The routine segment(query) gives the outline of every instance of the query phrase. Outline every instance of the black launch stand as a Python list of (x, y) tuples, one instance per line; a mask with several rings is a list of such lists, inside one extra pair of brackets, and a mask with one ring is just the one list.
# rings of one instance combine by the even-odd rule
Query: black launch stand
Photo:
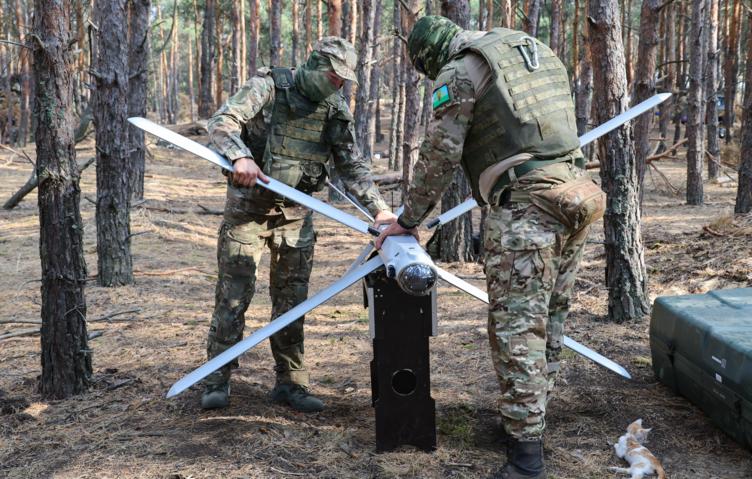
[(391, 451), (401, 445), (412, 445), (425, 451), (436, 450), (435, 403), (430, 394), (429, 337), (435, 334), (435, 290), (427, 296), (412, 296), (403, 291), (395, 281), (386, 277), (384, 269), (380, 268), (366, 278), (367, 299), (374, 356), (371, 362), (372, 405), (375, 409), (376, 439), (377, 452)]

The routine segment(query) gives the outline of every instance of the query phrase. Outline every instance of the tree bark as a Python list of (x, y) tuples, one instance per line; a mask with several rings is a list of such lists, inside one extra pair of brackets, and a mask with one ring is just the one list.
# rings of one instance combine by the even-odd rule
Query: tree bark
[[(29, 105), (30, 93), (30, 76), (28, 56), (25, 52), (19, 52), (19, 68), (21, 88), (19, 109), (20, 113), (17, 142), (17, 146), (25, 146), (28, 138), (30, 109)], [(18, 42), (24, 45), (27, 41), (25, 15), (20, 0), (15, 0), (16, 26), (18, 30)]]
[[(667, 91), (671, 91), (674, 87), (676, 83), (676, 75), (678, 58), (676, 32), (676, 6), (673, 4), (668, 4), (663, 10), (665, 29), (665, 34), (664, 43), (666, 46), (665, 50), (666, 74), (662, 90)], [(661, 146), (658, 151), (663, 151), (668, 138), (668, 129), (673, 113), (676, 108), (676, 94), (671, 97), (660, 105), (660, 120)]]
[(494, 28), (494, 0), (487, 0), (486, 7), (487, 11), (486, 30), (490, 30)]
[(222, 40), (223, 30), (223, 15), (222, 4), (220, 1), (217, 5), (216, 14), (216, 46), (217, 52), (215, 68), (215, 80), (214, 103), (215, 109), (219, 108), (223, 103), (224, 81), (223, 77), (224, 67), (224, 52), (226, 46)]
[(551, 14), (550, 37), (549, 45), (553, 52), (560, 58), (564, 60), (562, 55), (564, 46), (562, 42), (561, 34), (562, 30), (562, 17), (563, 13), (562, 8), (562, 0), (551, 0)]
[(527, 0), (526, 16), (523, 22), (523, 30), (533, 37), (536, 37), (538, 33), (538, 24), (541, 7), (541, 0)]
[[(656, 92), (655, 79), (657, 53), (659, 40), (658, 29), (659, 16), (663, 0), (643, 0), (640, 18), (640, 37), (638, 49), (639, 53), (635, 89), (635, 98), (632, 104), (637, 104), (653, 96)], [(637, 169), (638, 187), (640, 191), (640, 200), (642, 200), (642, 187), (646, 166), (646, 159), (650, 152), (650, 135), (654, 114), (644, 114), (635, 119), (634, 130), (636, 161)]]
[[(592, 105), (593, 80), (592, 63), (589, 29), (589, 24), (586, 20), (582, 27), (581, 36), (581, 46), (578, 61), (578, 71), (575, 96), (576, 100), (575, 111), (578, 135), (581, 135), (588, 131), (589, 122)], [(585, 0), (585, 10), (588, 11), (588, 0)], [(589, 145), (588, 150), (593, 149)]]
[(742, 0), (733, 0), (733, 7), (731, 16), (729, 19), (729, 32), (726, 47), (726, 56), (724, 66), (724, 83), (725, 87), (724, 92), (725, 107), (724, 116), (724, 124), (726, 128), (726, 134), (725, 139), (727, 144), (730, 144), (734, 133), (733, 128), (735, 116), (734, 104), (736, 96), (737, 80), (739, 64), (738, 60), (742, 14), (741, 12)]
[[(401, 159), (402, 129), (404, 122), (404, 84), (402, 80), (403, 65), (402, 44), (399, 38), (395, 36), (392, 46), (392, 54), (394, 58), (392, 65), (392, 104), (390, 129), (389, 168), (397, 171), (402, 163)], [(393, 5), (393, 26), (396, 32), (401, 32), (401, 6), (399, 0), (394, 0)]]
[[(151, 0), (129, 0), (129, 40), (128, 63), (129, 74), (128, 91), (128, 116), (146, 116), (148, 78), (148, 52), (149, 44), (148, 35)], [(135, 200), (143, 199), (144, 189), (145, 154), (144, 131), (129, 124), (128, 133), (130, 160), (132, 171), (130, 182), (130, 199)]]
[(259, 0), (249, 0), (249, 15), (250, 23), (249, 27), (248, 64), (248, 79), (256, 75), (257, 69), (258, 48), (259, 38), (260, 10)]
[(357, 73), (358, 79), (358, 86), (356, 94), (356, 105), (354, 115), (356, 139), (361, 151), (369, 157), (370, 153), (368, 145), (369, 105), (370, 87), (374, 37), (375, 7), (373, 0), (360, 0), (363, 23), (359, 38), (358, 49), (359, 53)]
[(338, 36), (342, 36), (342, 0), (327, 0), (328, 9), (327, 13), (329, 35)]
[[(639, 191), (632, 130), (629, 123), (599, 140), (602, 188), (607, 192), (607, 208), (604, 219), (604, 228), (606, 259), (606, 285), (609, 291), (609, 317), (612, 321), (621, 322), (633, 319), (642, 319), (649, 310), (647, 294), (647, 277), (641, 233)], [(604, 122), (628, 109), (628, 88), (626, 80), (624, 52), (617, 0), (590, 0), (588, 21), (591, 42), (597, 117), (599, 123)]]
[(97, 226), (98, 280), (100, 286), (118, 286), (133, 283), (132, 262), (130, 247), (130, 159), (128, 149), (128, 50), (126, 0), (98, 0), (93, 11), (95, 24), (109, 26), (99, 30), (97, 36), (97, 55), (94, 67), (95, 75), (94, 115), (96, 128), (97, 188), (96, 220)]
[[(402, 149), (403, 195), (412, 180), (412, 168), (417, 160), (419, 132), (414, 126), (418, 124), (421, 101), (419, 87), (420, 78), (407, 56), (405, 47), (403, 50), (403, 80), (405, 88), (405, 102)], [(409, 35), (417, 19), (417, 14), (421, 7), (418, 0), (410, 0), (405, 2), (409, 10), (403, 9), (401, 13), (401, 30), (405, 36)], [(469, 22), (469, 8), (465, 13), (466, 22)], [(442, 4), (447, 2), (443, 0)]]
[(292, 0), (292, 33), (291, 56), (291, 65), (297, 65), (299, 61), (300, 52), (299, 43), (299, 0)]
[[(746, 84), (743, 107), (740, 162), (738, 181), (738, 187), (735, 208), (735, 213), (750, 213), (752, 210), (752, 88), (749, 87), (752, 85), (752, 33), (747, 38), (747, 56), (745, 78)], [(748, 11), (747, 17), (750, 25), (752, 25), (752, 11)]]
[(312, 31), (313, 27), (312, 20), (312, 0), (306, 0), (305, 17), (305, 25), (306, 47), (306, 55), (310, 54), (312, 50), (312, 40), (313, 36)]
[(707, 103), (705, 117), (707, 132), (707, 150), (711, 157), (708, 163), (708, 179), (716, 179), (720, 174), (720, 150), (718, 130), (719, 124), (717, 106), (718, 76), (719, 65), (718, 44), (718, 22), (719, 4), (718, 0), (707, 0), (707, 9), (708, 13), (706, 27), (707, 37), (706, 41), (707, 47), (707, 54), (705, 88), (705, 96)]
[(215, 43), (215, 0), (205, 0), (204, 20), (201, 37), (201, 52), (198, 114), (200, 118), (208, 118), (214, 113), (215, 109), (212, 84), (213, 76), (213, 69), (216, 48)]
[[(440, 260), (449, 262), (464, 261), (471, 261), (475, 260), (472, 245), (472, 214), (466, 214), (455, 220), (440, 227), (436, 234), (439, 234)], [(471, 193), (470, 186), (462, 170), (458, 168), (453, 175), (453, 180), (442, 196), (441, 205), (442, 214), (465, 200)], [(441, 13), (465, 29), (469, 29), (469, 2), (465, 0), (443, 0)], [(406, 121), (407, 125), (412, 124)]]
[(383, 10), (382, 0), (375, 0), (374, 10), (375, 14), (373, 25), (372, 64), (371, 68), (369, 85), (368, 116), (368, 137), (365, 143), (364, 155), (368, 158), (372, 158), (375, 152), (375, 144), (380, 133), (379, 102), (379, 90), (381, 78), (380, 49), (380, 43), (378, 39), (381, 29), (381, 25)]
[(512, 0), (501, 0), (500, 6), (501, 14), (501, 27), (508, 28), (514, 28), (514, 12), (512, 6)]
[(686, 197), (688, 205), (701, 205), (704, 201), (704, 196), (702, 178), (705, 147), (704, 142), (704, 131), (702, 127), (704, 109), (703, 80), (704, 62), (706, 54), (705, 45), (705, 32), (704, 17), (706, 13), (704, 0), (692, 2), (692, 22), (690, 34), (691, 42), (689, 80), (689, 90), (687, 96), (687, 121), (686, 128), (688, 140), (687, 147), (687, 188)]
[(52, 180), (43, 182), (39, 187), (38, 203), (40, 222), (40, 254), (42, 274), (41, 378), (40, 390), (44, 398), (60, 399), (87, 391), (92, 373), (91, 354), (87, 344), (85, 288), (87, 274), (83, 248), (83, 226), (79, 209), (79, 172), (75, 161), (74, 120), (71, 105), (73, 93), (72, 84), (72, 62), (70, 22), (70, 2), (57, 0), (35, 0), (34, 31), (39, 41), (33, 51), (35, 89), (34, 110), (40, 116), (35, 129), (38, 176), (47, 175)]
[(230, 77), (230, 93), (231, 95), (238, 91), (241, 81), (242, 56), (241, 47), (241, 25), (240, 10), (238, 2), (233, 1), (231, 4), (231, 23), (232, 27), (231, 40)]
[(277, 67), (281, 66), (282, 51), (281, 34), (281, 28), (282, 0), (273, 0), (271, 3), (271, 9), (269, 13), (270, 23), (270, 65)]

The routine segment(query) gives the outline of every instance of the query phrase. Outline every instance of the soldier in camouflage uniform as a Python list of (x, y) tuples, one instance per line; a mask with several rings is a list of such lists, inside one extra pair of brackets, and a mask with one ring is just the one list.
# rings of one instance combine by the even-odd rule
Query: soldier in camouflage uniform
[(462, 166), (479, 204), (490, 204), (484, 240), (489, 307), (488, 328), (492, 357), (501, 388), (501, 416), (508, 440), (507, 463), (495, 478), (546, 478), (542, 445), (546, 405), (558, 370), (564, 322), (568, 312), (576, 273), (591, 222), (603, 214), (603, 194), (584, 172), (566, 70), (549, 48), (522, 32), (500, 28), (485, 32), (464, 31), (444, 17), (430, 16), (418, 20), (407, 42), (412, 64), (434, 81), (433, 115), (415, 167), (414, 180), (404, 201), (404, 213), (381, 234), (377, 246), (390, 234), (415, 234), (415, 229), (436, 205), (458, 166)]
[[(323, 188), (327, 176), (326, 165), (331, 158), (346, 187), (380, 221), (394, 218), (370, 177), (370, 166), (356, 147), (352, 115), (340, 90), (345, 80), (355, 80), (356, 54), (351, 44), (338, 37), (324, 37), (316, 45), (306, 62), (296, 69), (280, 68), (264, 69), (252, 78), (215, 113), (208, 123), (210, 138), (215, 148), (233, 162), (235, 171), (228, 180), (224, 218), (220, 229), (217, 251), (219, 270), (214, 309), (208, 339), (208, 358), (213, 358), (242, 339), (244, 316), (254, 294), (257, 268), (264, 247), (268, 246), (271, 253), (270, 290), (273, 320), (307, 298), (315, 240), (311, 212), (256, 185), (255, 180), (266, 181), (268, 175), (306, 193), (312, 193)], [(269, 338), (275, 361), (276, 384), (271, 396), (275, 402), (285, 403), (300, 411), (309, 412), (323, 410), (323, 402), (308, 392), (309, 374), (304, 364), (303, 321), (303, 317)], [(238, 366), (236, 361), (207, 377), (202, 403), (203, 408), (223, 407), (228, 405), (230, 369)]]

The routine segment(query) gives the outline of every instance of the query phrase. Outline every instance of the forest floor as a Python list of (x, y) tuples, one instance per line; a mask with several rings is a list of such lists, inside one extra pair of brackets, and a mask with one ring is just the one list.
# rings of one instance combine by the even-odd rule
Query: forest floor
[[(86, 258), (91, 279), (86, 288), (88, 333), (103, 333), (92, 341), (94, 380), (89, 393), (61, 401), (43, 401), (37, 391), (40, 372), (39, 335), (0, 341), (0, 477), (15, 478), (192, 478), (215, 477), (241, 478), (302, 477), (341, 478), (483, 478), (503, 464), (505, 458), (498, 437), (497, 400), (499, 393), (487, 346), (485, 305), (443, 284), (439, 286), (439, 334), (431, 339), (432, 391), (437, 407), (438, 450), (425, 454), (407, 446), (391, 453), (375, 454), (374, 413), (371, 404), (369, 364), (372, 354), (360, 285), (353, 286), (306, 316), (306, 347), (313, 389), (329, 406), (320, 414), (304, 415), (270, 403), (267, 396), (273, 384), (273, 361), (266, 343), (244, 354), (234, 375), (230, 408), (209, 413), (199, 408), (200, 389), (195, 387), (168, 401), (163, 396), (172, 383), (205, 361), (205, 344), (216, 279), (215, 242), (221, 218), (201, 209), (222, 210), (225, 181), (219, 172), (201, 159), (151, 144), (146, 177), (145, 202), (131, 209), (135, 284), (114, 289), (97, 286), (95, 207), (95, 166), (82, 172), (82, 209)], [(549, 407), (545, 452), (551, 479), (616, 478), (606, 468), (623, 465), (611, 447), (629, 423), (640, 417), (653, 430), (648, 445), (672, 478), (732, 479), (752, 477), (752, 456), (717, 429), (703, 413), (656, 381), (651, 368), (647, 319), (623, 324), (607, 323), (607, 292), (603, 285), (604, 258), (602, 226), (595, 225), (586, 252), (566, 333), (629, 368), (635, 379), (625, 380), (567, 350), (556, 394)], [(736, 183), (706, 184), (705, 206), (684, 206), (685, 165), (675, 159), (656, 163), (676, 192), (654, 170), (647, 175), (643, 229), (651, 298), (752, 285), (752, 220), (732, 217)], [(40, 319), (37, 195), (33, 192), (13, 211), (0, 211), (0, 334), (34, 326), (11, 322)], [(367, 240), (322, 217), (317, 217), (318, 240), (311, 290), (318, 291), (344, 272)], [(25, 160), (4, 152), (0, 157), (0, 198), (3, 202), (25, 182), (32, 168)], [(266, 324), (270, 313), (267, 254), (263, 260), (255, 298), (246, 316), (248, 332)], [(447, 269), (484, 288), (482, 267), (476, 264), (446, 264)], [(94, 155), (91, 139), (78, 147), (79, 160)]]

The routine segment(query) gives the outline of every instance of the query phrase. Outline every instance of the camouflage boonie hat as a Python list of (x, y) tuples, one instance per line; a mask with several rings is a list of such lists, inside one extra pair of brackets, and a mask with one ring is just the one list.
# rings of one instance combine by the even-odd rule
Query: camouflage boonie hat
[(330, 61), (335, 72), (342, 78), (357, 83), (357, 77), (355, 73), (357, 62), (357, 55), (355, 49), (352, 44), (342, 38), (334, 36), (327, 36), (321, 38), (315, 45), (313, 50), (318, 52), (327, 57)]

